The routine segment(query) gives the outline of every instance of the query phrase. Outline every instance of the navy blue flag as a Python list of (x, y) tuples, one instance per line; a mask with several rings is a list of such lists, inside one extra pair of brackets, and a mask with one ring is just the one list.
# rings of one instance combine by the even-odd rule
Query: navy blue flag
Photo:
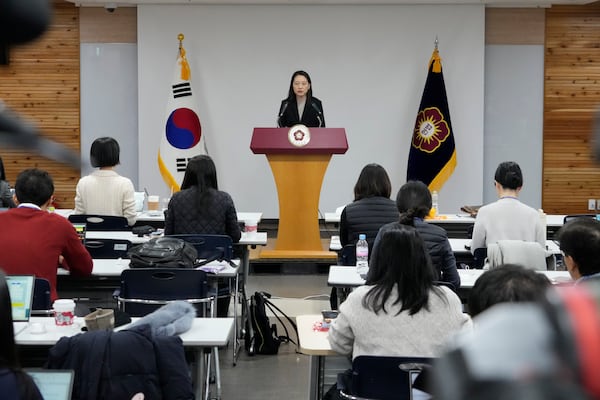
[(456, 164), (456, 154), (455, 145), (443, 75), (440, 57), (436, 46), (429, 63), (429, 69), (427, 78), (414, 128), (408, 162), (407, 175), (407, 180), (418, 180), (423, 182), (429, 187), (430, 191), (439, 191), (443, 185), (454, 171)]

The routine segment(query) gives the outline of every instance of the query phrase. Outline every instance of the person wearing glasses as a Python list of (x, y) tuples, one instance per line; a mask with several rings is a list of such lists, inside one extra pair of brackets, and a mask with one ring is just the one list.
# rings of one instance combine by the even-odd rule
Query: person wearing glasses
[(279, 127), (291, 127), (295, 125), (300, 124), (310, 127), (325, 127), (325, 122), (322, 104), (320, 100), (312, 95), (312, 86), (311, 79), (308, 73), (304, 71), (296, 71), (292, 76), (288, 93), (288, 97), (281, 102), (277, 120)]
[(519, 193), (523, 185), (523, 176), (519, 166), (516, 162), (509, 161), (500, 163), (495, 172), (494, 185), (499, 199), (493, 203), (483, 206), (478, 211), (473, 230), (471, 248), (471, 253), (480, 248), (487, 248), (489, 244), (502, 240), (520, 240), (539, 243), (544, 249), (546, 245), (546, 233), (544, 225), (537, 210), (521, 202), (518, 198)]
[(567, 223), (559, 230), (558, 235), (559, 246), (563, 256), (563, 262), (572, 278), (578, 283), (583, 281), (592, 280), (600, 280), (600, 221), (588, 218), (577, 218)]

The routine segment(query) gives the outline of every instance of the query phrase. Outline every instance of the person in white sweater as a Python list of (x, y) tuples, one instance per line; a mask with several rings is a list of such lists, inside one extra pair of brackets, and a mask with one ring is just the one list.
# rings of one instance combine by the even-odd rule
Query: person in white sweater
[(473, 254), (477, 248), (487, 248), (489, 244), (502, 240), (521, 240), (531, 242), (538, 242), (544, 249), (546, 245), (546, 232), (538, 211), (526, 205), (518, 200), (518, 196), (523, 184), (523, 177), (519, 165), (515, 162), (503, 162), (496, 168), (494, 184), (499, 198), (496, 202), (483, 206), (478, 211), (473, 230), (471, 248)]
[(119, 163), (120, 149), (118, 142), (112, 137), (100, 137), (93, 142), (90, 151), (90, 157), (91, 165), (98, 169), (91, 174), (81, 178), (76, 186), (75, 207), (75, 214), (86, 214), (120, 216), (127, 218), (129, 226), (135, 224), (137, 215), (135, 207), (134, 188), (131, 180), (118, 174), (114, 169)]
[(472, 328), (471, 318), (462, 312), (461, 301), (453, 291), (445, 286), (434, 286), (435, 272), (423, 241), (414, 227), (401, 225), (396, 229), (388, 230), (382, 234), (373, 251), (366, 285), (356, 288), (340, 306), (338, 317), (333, 321), (329, 330), (328, 339), (333, 350), (341, 354), (350, 355), (354, 358), (361, 355), (435, 357), (440, 356), (449, 337), (459, 330)]

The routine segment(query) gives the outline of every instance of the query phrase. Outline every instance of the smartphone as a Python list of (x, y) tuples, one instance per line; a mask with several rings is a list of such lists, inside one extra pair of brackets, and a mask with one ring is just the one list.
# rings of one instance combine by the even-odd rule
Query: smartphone
[(338, 311), (332, 310), (326, 310), (322, 311), (323, 320), (328, 320), (335, 319), (338, 315)]

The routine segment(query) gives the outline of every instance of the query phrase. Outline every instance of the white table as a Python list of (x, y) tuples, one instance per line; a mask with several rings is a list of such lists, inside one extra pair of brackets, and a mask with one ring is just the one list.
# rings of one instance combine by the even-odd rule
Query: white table
[[(161, 210), (153, 211), (145, 211), (137, 213), (136, 221), (145, 222), (164, 222), (164, 212)], [(260, 222), (262, 218), (262, 212), (237, 212), (237, 217), (238, 221), (253, 221)], [(66, 218), (67, 218), (74, 213), (74, 209), (56, 209), (54, 212)]]
[[(438, 224), (461, 224), (468, 223), (473, 224), (476, 219), (465, 213), (460, 213), (458, 214), (441, 214), (437, 217), (433, 219), (429, 219), (426, 221)], [(554, 227), (562, 227), (565, 215), (546, 214), (546, 220), (547, 226)], [(339, 223), (341, 218), (341, 211), (339, 212), (333, 212), (325, 213), (324, 216), (325, 222), (332, 223)]]
[[(184, 347), (194, 348), (198, 362), (202, 362), (204, 358), (203, 349), (226, 346), (233, 330), (234, 324), (234, 318), (195, 318), (192, 325), (191, 329), (184, 333), (180, 334)], [(82, 318), (75, 318), (74, 324), (69, 326), (55, 326), (54, 318), (42, 317), (31, 317), (28, 326), (15, 336), (16, 344), (23, 346), (53, 346), (60, 338), (73, 336), (82, 332), (81, 328), (86, 325)], [(200, 367), (194, 377), (197, 399), (202, 399), (202, 384), (205, 380), (204, 368)], [(31, 331), (42, 326), (44, 333), (35, 333)], [(140, 318), (132, 318), (133, 323)], [(127, 325), (116, 329), (126, 329)], [(221, 388), (217, 388), (219, 398)], [(206, 391), (208, 395), (208, 386)]]
[[(349, 288), (363, 285), (365, 282), (356, 271), (356, 267), (350, 266), (331, 266), (329, 270), (328, 281), (328, 286), (339, 287), (344, 287)], [(478, 277), (482, 275), (485, 271), (480, 269), (459, 269), (457, 270), (461, 280), (461, 289), (471, 289)], [(572, 282), (572, 279), (567, 271), (539, 271), (537, 272), (547, 276), (553, 284), (559, 284)]]
[(312, 325), (322, 320), (322, 315), (300, 315), (295, 318), (298, 327), (299, 347), (299, 352), (310, 356), (309, 365), (309, 400), (321, 399), (324, 391), (323, 389), (325, 358), (327, 356), (339, 355), (331, 349), (328, 339), (327, 340), (328, 333), (314, 330)]

